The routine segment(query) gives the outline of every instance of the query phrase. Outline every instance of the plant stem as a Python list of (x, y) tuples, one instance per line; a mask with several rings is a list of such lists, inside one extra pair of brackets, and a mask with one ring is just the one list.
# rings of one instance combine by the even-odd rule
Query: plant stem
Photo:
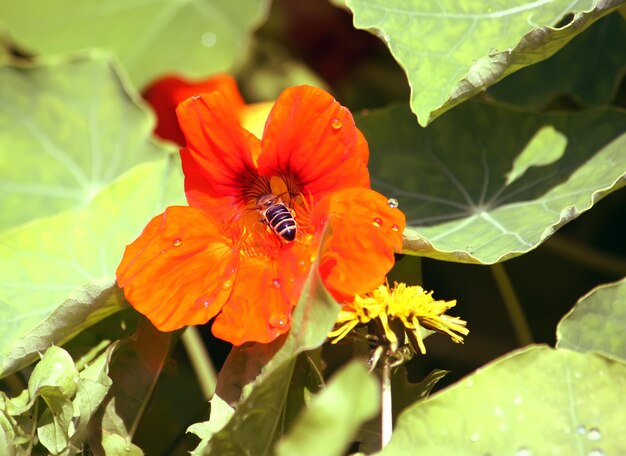
[(491, 270), (497, 285), (503, 298), (505, 305), (514, 329), (518, 345), (523, 346), (533, 343), (533, 337), (529, 327), (528, 322), (507, 273), (501, 263), (491, 265)]
[(382, 390), (381, 399), (381, 449), (385, 448), (391, 438), (393, 427), (392, 400), (391, 383), (391, 376), (390, 359), (385, 353), (383, 356), (382, 375), (382, 379), (381, 386)]
[(217, 376), (214, 368), (202, 339), (196, 327), (189, 326), (183, 333), (181, 338), (190, 360), (204, 397), (208, 402), (213, 396), (217, 382)]

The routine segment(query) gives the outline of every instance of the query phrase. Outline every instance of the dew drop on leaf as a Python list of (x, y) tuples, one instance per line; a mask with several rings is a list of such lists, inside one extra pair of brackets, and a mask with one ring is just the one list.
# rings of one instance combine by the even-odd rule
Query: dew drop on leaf
[(590, 428), (587, 433), (587, 438), (591, 441), (599, 441), (602, 437), (600, 430), (597, 428)]
[(206, 32), (202, 35), (201, 40), (201, 42), (204, 46), (208, 48), (212, 47), (216, 44), (217, 38), (216, 34), (212, 32)]

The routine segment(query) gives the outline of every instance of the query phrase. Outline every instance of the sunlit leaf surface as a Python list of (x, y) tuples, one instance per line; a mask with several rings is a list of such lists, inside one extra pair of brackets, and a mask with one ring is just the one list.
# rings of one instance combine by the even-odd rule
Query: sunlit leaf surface
[(372, 417), (379, 410), (380, 388), (377, 381), (373, 379), (373, 374), (369, 374), (364, 364), (360, 360), (353, 362), (334, 375), (326, 389), (313, 398), (310, 405), (297, 420), (291, 432), (278, 442), (275, 453), (280, 456), (298, 455), (303, 456), (316, 456), (322, 454), (329, 456), (340, 456), (344, 454), (346, 449), (354, 436), (360, 424)]
[(557, 329), (557, 347), (581, 351), (596, 351), (608, 354), (626, 360), (626, 278), (616, 283), (600, 286), (579, 300), (572, 310), (561, 320)]
[[(594, 22), (621, 4), (619, 0), (605, 1), (598, 4), (591, 0), (537, 0), (533, 1), (503, 0), (483, 2), (444, 0), (439, 2), (368, 0), (346, 0), (347, 6), (353, 11), (355, 27), (369, 30), (381, 37), (407, 74), (411, 90), (411, 107), (423, 126), (445, 111), (493, 84), (514, 71), (548, 58)], [(569, 13), (575, 13), (573, 20), (561, 28), (553, 28)]]
[[(120, 302), (121, 294), (107, 295), (106, 288), (114, 285), (114, 273), (126, 245), (136, 238), (150, 218), (162, 211), (167, 201), (173, 202), (182, 199), (182, 181), (177, 161), (164, 160), (138, 166), (99, 193), (88, 206), (81, 209), (38, 220), (3, 234), (0, 239), (0, 358), (16, 367), (25, 355), (31, 357), (41, 344), (49, 344), (55, 341), (41, 338), (65, 333), (67, 324), (69, 332), (80, 330), (124, 305)], [(54, 313), (61, 305), (66, 306), (59, 312), (69, 318), (57, 318)]]
[(626, 385), (626, 365), (592, 353), (584, 354), (567, 350), (555, 350), (545, 347), (533, 346), (509, 355), (490, 364), (451, 387), (408, 409), (400, 416), (390, 443), (380, 455), (388, 456), (412, 454), (428, 455), (457, 454), (485, 455), (514, 454), (521, 455), (550, 454), (587, 455), (618, 454), (625, 448), (622, 425), (626, 417), (626, 411), (620, 405)]
[(407, 219), (404, 243), (405, 252), (451, 261), (475, 263), (493, 263), (531, 251), (561, 226), (592, 207), (598, 199), (624, 185), (626, 170), (626, 114), (619, 110), (601, 109), (576, 113), (534, 114), (518, 112), (501, 107), (469, 102), (447, 113), (426, 129), (419, 127), (407, 106), (397, 106), (357, 117), (357, 123), (367, 137), (371, 152), (370, 165), (373, 187), (385, 194), (398, 199)]
[(243, 51), (248, 38), (247, 34), (264, 18), (268, 4), (268, 0), (186, 0), (178, 1), (156, 0), (85, 0), (59, 0), (52, 2), (44, 0), (17, 2), (10, 0), (0, 0), (0, 25), (4, 25), (19, 44), (35, 54), (49, 54), (91, 48), (104, 48), (114, 50), (124, 64), (134, 82), (140, 87), (157, 76), (167, 73), (180, 73), (195, 77), (228, 70), (234, 62), (236, 56)]
[(79, 58), (26, 68), (6, 67), (0, 68), (0, 202), (0, 230), (44, 216), (87, 205), (100, 189), (136, 164), (164, 156), (164, 150), (150, 141), (153, 121), (149, 113), (138, 106), (135, 97), (128, 93), (112, 61), (104, 55), (99, 54), (91, 58)]

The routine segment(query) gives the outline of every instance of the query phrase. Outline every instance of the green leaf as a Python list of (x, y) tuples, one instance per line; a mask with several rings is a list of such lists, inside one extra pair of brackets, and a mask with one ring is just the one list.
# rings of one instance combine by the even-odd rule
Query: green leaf
[(334, 375), (326, 388), (311, 401), (310, 407), (303, 412), (296, 422), (291, 432), (279, 441), (276, 448), (276, 455), (293, 455), (297, 454), (301, 456), (316, 455), (338, 456), (344, 453), (360, 425), (366, 420), (374, 416), (379, 409), (380, 399), (380, 387), (360, 361), (354, 361)]
[[(407, 217), (407, 228), (404, 235), (404, 252), (450, 261), (490, 264), (520, 255), (534, 249), (559, 228), (592, 207), (597, 200), (623, 186), (626, 167), (626, 133), (626, 114), (620, 110), (599, 109), (586, 112), (543, 114), (523, 113), (499, 107), (471, 102), (459, 106), (425, 129), (416, 124), (407, 106), (396, 106), (357, 117), (357, 122), (368, 140), (371, 151), (369, 166), (372, 171), (372, 185), (381, 192), (397, 198)], [(507, 175), (515, 178), (507, 184)]]
[(136, 164), (162, 157), (170, 150), (158, 146), (150, 140), (153, 123), (151, 115), (137, 104), (137, 95), (124, 84), (114, 61), (104, 54), (94, 54), (90, 57), (80, 57), (27, 67), (0, 67), (0, 192), (1, 230), (41, 217), (56, 214), (66, 210), (87, 206), (101, 189)]
[(33, 400), (34, 397), (45, 394), (46, 388), (58, 388), (59, 393), (69, 398), (73, 397), (76, 392), (79, 376), (71, 356), (63, 349), (59, 347), (53, 346), (46, 350), (41, 360), (35, 367), (30, 377), (28, 384), (29, 397)]
[[(8, 400), (0, 393), (0, 424), (3, 432), (0, 439), (12, 445), (18, 454), (30, 454), (36, 425), (39, 442), (53, 454), (72, 454), (77, 451), (84, 439), (88, 423), (105, 396), (112, 382), (107, 375), (110, 350), (102, 354), (89, 366), (78, 372), (70, 355), (60, 347), (52, 346), (46, 351), (41, 360), (34, 368), (28, 383), (28, 388), (18, 397)], [(42, 398), (47, 406), (38, 420), (37, 398)]]
[(38, 396), (43, 398), (47, 406), (37, 424), (37, 434), (41, 443), (53, 454), (58, 454), (68, 448), (69, 435), (74, 430), (70, 428), (73, 415), (73, 407), (72, 400), (78, 388), (79, 374), (70, 355), (60, 347), (51, 346), (44, 354), (40, 362), (35, 366), (28, 383), (28, 389), (30, 400), (28, 406), (29, 410)]
[(109, 374), (113, 382), (112, 386), (105, 399), (101, 411), (94, 420), (93, 426), (100, 434), (92, 432), (91, 445), (97, 451), (101, 445), (103, 450), (120, 447), (133, 449), (131, 441), (140, 420), (144, 412), (165, 362), (170, 353), (173, 339), (173, 333), (166, 333), (159, 331), (146, 319), (142, 318), (134, 335), (127, 339), (120, 341), (117, 349), (112, 358)]
[(561, 95), (572, 97), (576, 102), (586, 106), (596, 106), (609, 104), (613, 99), (626, 68), (626, 48), (623, 44), (626, 40), (626, 20), (615, 12), (593, 24), (586, 32), (576, 37), (564, 48), (549, 59), (521, 70), (509, 76), (489, 89), (489, 94), (499, 100), (529, 109), (538, 110), (544, 107), (552, 100)]
[(212, 436), (211, 440), (207, 443), (203, 454), (220, 456), (245, 454), (260, 455), (268, 454), (279, 433), (281, 417), (283, 413), (296, 361), (295, 357), (286, 361), (257, 383), (255, 387), (245, 401), (239, 405), (235, 413), (226, 426)]
[(36, 418), (29, 413), (21, 413), (28, 410), (28, 403), (29, 399), (28, 390), (24, 389), (22, 394), (14, 398), (8, 398), (4, 392), (0, 391), (0, 454), (26, 456), (32, 454), (32, 448), (36, 431)]
[(195, 423), (187, 429), (187, 433), (193, 433), (201, 439), (200, 444), (196, 447), (192, 453), (193, 456), (198, 456), (203, 454), (208, 450), (207, 446), (211, 437), (225, 427), (232, 417), (235, 410), (217, 395), (214, 395), (210, 402), (211, 403), (210, 420), (205, 422)]
[(88, 424), (105, 398), (112, 384), (112, 380), (108, 375), (111, 356), (117, 345), (109, 345), (108, 349), (97, 357), (93, 362), (82, 370), (79, 375), (80, 379), (75, 397), (73, 402), (74, 406), (74, 423), (75, 429), (70, 440), (70, 444), (77, 448), (86, 439), (88, 430)]
[(599, 286), (580, 299), (572, 309), (559, 323), (557, 330), (557, 348), (567, 348), (583, 352), (588, 351), (595, 351), (619, 358), (626, 361), (626, 278), (614, 283)]
[(263, 20), (268, 6), (268, 0), (243, 0), (236, 2), (225, 0), (199, 0), (164, 2), (147, 2), (139, 0), (110, 0), (103, 2), (96, 0), (59, 0), (52, 2), (41, 0), (15, 3), (10, 0), (0, 0), (3, 24), (18, 43), (38, 54), (49, 54), (95, 47), (113, 49), (125, 65), (133, 81), (140, 86), (157, 76), (167, 73), (181, 73), (194, 77), (205, 76), (210, 73), (228, 70), (245, 47), (249, 32)]
[[(353, 13), (355, 27), (372, 31), (384, 40), (392, 54), (406, 72), (411, 88), (411, 107), (422, 125), (426, 125), (447, 110), (478, 93), (516, 70), (548, 58), (597, 20), (618, 7), (623, 1), (613, 0), (598, 3), (590, 0), (562, 0), (521, 3), (511, 0), (500, 0), (493, 2), (463, 2), (444, 0), (438, 2), (365, 0), (346, 0), (346, 4)], [(574, 13), (573, 20), (563, 27), (554, 28), (569, 12)]]
[(12, 372), (33, 360), (34, 353), (42, 346), (63, 342), (76, 333), (125, 306), (121, 293), (110, 288), (115, 286), (112, 277), (126, 245), (134, 239), (152, 217), (162, 211), (168, 201), (176, 201), (182, 192), (182, 182), (178, 161), (173, 159), (139, 165), (99, 193), (87, 207), (30, 223), (0, 236), (0, 357), (3, 361), (2, 375)]
[(626, 385), (626, 365), (598, 354), (582, 353), (539, 346), (532, 346), (511, 354), (490, 364), (451, 387), (407, 409), (399, 418), (390, 443), (380, 455), (388, 456), (413, 454), (428, 455), (455, 454), (551, 454), (557, 451), (566, 455), (619, 454), (624, 447), (622, 424), (626, 418), (626, 413), (620, 405)]

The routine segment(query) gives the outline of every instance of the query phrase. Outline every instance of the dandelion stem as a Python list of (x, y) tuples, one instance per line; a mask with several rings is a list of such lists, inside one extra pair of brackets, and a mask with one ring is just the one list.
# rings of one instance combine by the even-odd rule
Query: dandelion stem
[(382, 373), (382, 379), (381, 386), (382, 390), (381, 401), (381, 449), (385, 448), (391, 438), (393, 427), (392, 402), (391, 379), (391, 374), (390, 359), (386, 354), (383, 356)]
[(505, 305), (514, 329), (518, 345), (523, 346), (533, 343), (533, 337), (528, 322), (524, 313), (520, 302), (515, 292), (509, 277), (501, 263), (491, 265), (491, 270), (497, 285), (503, 298)]
[(182, 334), (182, 340), (201, 388), (203, 396), (208, 402), (213, 396), (217, 381), (217, 376), (214, 368), (197, 328), (189, 326)]

